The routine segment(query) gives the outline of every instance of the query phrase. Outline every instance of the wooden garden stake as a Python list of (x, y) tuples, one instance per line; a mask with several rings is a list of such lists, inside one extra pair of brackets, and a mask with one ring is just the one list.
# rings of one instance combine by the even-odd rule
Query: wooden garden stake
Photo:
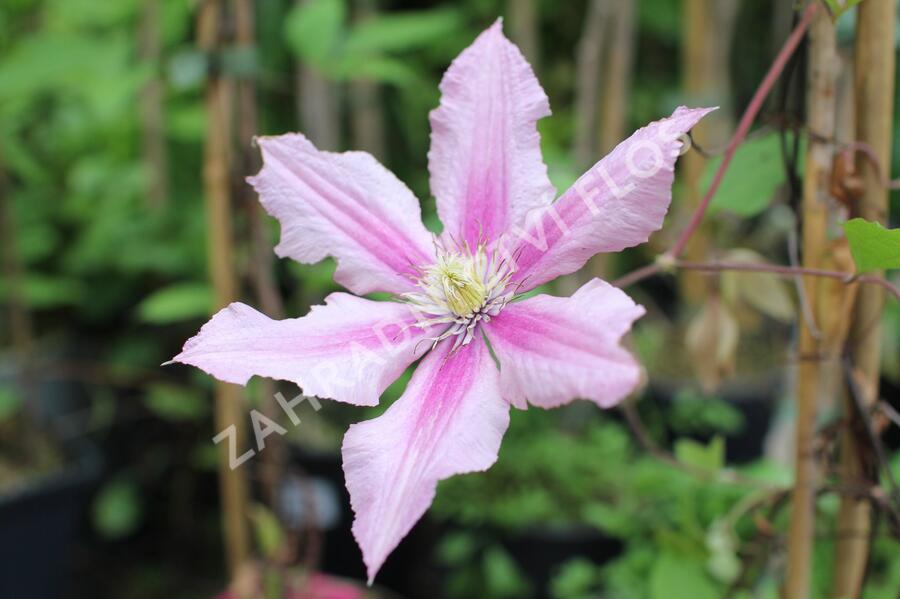
[(600, 110), (600, 119), (598, 156), (606, 155), (623, 139), (627, 137), (628, 110), (636, 41), (636, 13), (638, 0), (621, 0), (615, 3), (611, 17), (611, 26), (608, 38), (609, 44), (604, 58), (603, 81), (601, 85), (602, 95)]
[[(208, 76), (205, 99), (207, 118), (203, 173), (208, 244), (207, 248), (210, 274), (214, 289), (216, 308), (220, 309), (236, 298), (236, 284), (233, 269), (233, 245), (231, 221), (229, 164), (230, 124), (228, 82), (214, 69)], [(233, 577), (249, 555), (247, 488), (244, 472), (240, 468), (231, 469), (228, 442), (219, 443), (219, 466), (225, 550), (229, 571)], [(217, 432), (232, 426), (236, 428), (238, 447), (243, 445), (244, 415), (238, 386), (216, 382), (216, 397), (215, 422)], [(218, 0), (207, 0), (201, 4), (198, 16), (198, 44), (211, 56), (219, 47), (222, 24), (222, 3)]]
[[(804, 178), (802, 212), (802, 261), (805, 268), (823, 268), (829, 255), (828, 228), (833, 203), (830, 198), (831, 169), (834, 151), (832, 140), (835, 129), (836, 85), (838, 61), (834, 26), (827, 11), (819, 10), (811, 24), (809, 38), (809, 69), (807, 87), (807, 126), (818, 134), (809, 138)], [(806, 321), (800, 318), (798, 369), (796, 387), (795, 481), (791, 502), (791, 517), (788, 541), (788, 558), (784, 594), (785, 599), (808, 599), (810, 595), (811, 556), (815, 529), (815, 502), (817, 479), (814, 445), (817, 405), (828, 388), (823, 383), (823, 369), (835, 366), (822, 363), (827, 340), (817, 338)], [(805, 294), (810, 303), (809, 312), (816, 323), (826, 309), (825, 298), (829, 297), (821, 279), (804, 278)]]
[[(253, 78), (245, 76), (237, 82), (237, 145), (240, 150), (239, 155), (238, 178), (239, 202), (247, 217), (247, 230), (250, 260), (249, 277), (263, 312), (272, 319), (284, 318), (284, 311), (273, 269), (273, 256), (263, 209), (253, 188), (242, 179), (260, 168), (259, 154), (252, 141), (258, 130), (257, 89)], [(277, 513), (277, 486), (281, 476), (281, 463), (284, 453), (283, 443), (278, 435), (267, 439), (265, 450), (260, 454), (262, 491), (264, 498), (273, 512)], [(232, 0), (235, 28), (235, 43), (244, 50), (251, 51), (256, 46), (255, 23), (252, 0)], [(274, 398), (277, 391), (275, 381), (269, 378), (262, 378), (259, 382), (260, 407), (263, 414), (272, 421), (278, 421), (281, 413)]]
[[(608, 34), (606, 38), (607, 45), (603, 53), (601, 73), (599, 115), (599, 127), (597, 133), (597, 156), (603, 156), (609, 153), (621, 140), (627, 137), (628, 112), (634, 62), (636, 39), (636, 13), (638, 0), (621, 0), (613, 4), (609, 18)], [(600, 254), (590, 259), (587, 269), (589, 277), (609, 278), (612, 254)]]
[[(692, 105), (722, 105), (728, 96), (729, 68), (728, 61), (738, 4), (735, 0), (686, 0), (682, 22), (684, 87)], [(732, 130), (730, 107), (725, 105), (698, 124), (692, 131), (692, 136), (705, 147), (717, 146), (726, 140), (724, 135)], [(694, 210), (699, 203), (701, 196), (701, 182), (705, 160), (698, 152), (689, 152), (680, 159), (686, 203), (681, 210)], [(682, 295), (691, 304), (701, 303), (707, 296), (711, 280), (700, 273), (684, 272), (679, 278)], [(687, 247), (686, 254), (688, 260), (701, 261), (707, 258), (709, 242), (707, 229), (701, 225), (693, 234)]]
[(586, 169), (596, 162), (596, 125), (601, 92), (600, 87), (601, 66), (605, 41), (610, 29), (609, 22), (614, 10), (611, 0), (591, 0), (587, 5), (582, 33), (578, 43), (575, 63), (576, 77), (574, 128), (574, 154), (577, 169)]
[(159, 208), (167, 202), (169, 193), (169, 175), (164, 112), (164, 85), (159, 72), (162, 47), (159, 22), (161, 0), (143, 0), (139, 31), (139, 58), (153, 69), (153, 74), (144, 87), (139, 98), (143, 159), (147, 169), (148, 183), (146, 192), (148, 204), (154, 208)]
[[(870, 159), (862, 158), (856, 167), (864, 182), (864, 191), (857, 204), (851, 207), (855, 216), (887, 225), (889, 190), (881, 184), (878, 169), (888, 178), (891, 161), (891, 138), (893, 130), (894, 75), (895, 63), (894, 37), (896, 8), (894, 0), (866, 0), (858, 6), (855, 54), (855, 97), (857, 109), (857, 139), (870, 147), (877, 162), (877, 168)], [(860, 594), (869, 552), (871, 524), (871, 507), (867, 499), (844, 495), (842, 499), (838, 518), (835, 563), (834, 596), (849, 599), (856, 599)], [(884, 290), (876, 286), (860, 286), (848, 342), (848, 348), (854, 373), (862, 379), (863, 400), (868, 406), (876, 402), (880, 368), (880, 322), (885, 300)], [(877, 483), (866, 470), (867, 449), (854, 433), (856, 412), (848, 401), (848, 414), (852, 424), (843, 436), (841, 459), (842, 482), (847, 485), (865, 485)]]
[(540, 62), (539, 9), (535, 0), (506, 0), (506, 12), (511, 39), (515, 42), (535, 71), (539, 71)]

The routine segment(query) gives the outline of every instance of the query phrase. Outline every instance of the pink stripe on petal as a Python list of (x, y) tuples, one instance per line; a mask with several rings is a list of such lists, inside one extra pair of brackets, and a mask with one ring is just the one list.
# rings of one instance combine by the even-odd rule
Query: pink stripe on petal
[(680, 136), (691, 129), (711, 108), (689, 109), (681, 106), (668, 118), (657, 121), (637, 131), (588, 171), (551, 206), (529, 213), (523, 226), (511, 228), (502, 241), (502, 252), (513, 258), (518, 268), (512, 280), (524, 282), (520, 290), (526, 291), (562, 275), (576, 271), (596, 253), (617, 251), (646, 242), (651, 234), (661, 227), (671, 201), (671, 189), (674, 177), (674, 166), (682, 145)]
[(233, 303), (216, 314), (172, 361), (193, 365), (223, 381), (243, 385), (254, 375), (295, 382), (307, 394), (359, 405), (377, 405), (380, 394), (414, 361), (431, 345), (424, 337), (434, 334), (415, 327), (416, 316), (406, 305), (393, 302), (377, 302), (342, 293), (328, 295), (325, 306), (314, 306), (306, 317), (276, 321), (242, 303)]
[(588, 399), (605, 408), (616, 404), (634, 390), (639, 381), (640, 369), (633, 357), (618, 344), (635, 320), (644, 314), (644, 309), (633, 302), (624, 292), (597, 278), (582, 286), (572, 297), (566, 298), (541, 295), (507, 305), (501, 313), (485, 325), (486, 334), (500, 363), (502, 395), (513, 405), (524, 409), (528, 403), (545, 408), (556, 407), (577, 398)]
[(453, 353), (448, 352), (451, 344), (444, 342), (422, 360), (403, 396), (378, 418), (351, 426), (344, 439), (343, 450), (345, 478), (355, 516), (353, 532), (362, 551), (370, 583), (388, 556), (429, 507), (434, 497), (438, 481), (460, 473), (486, 470), (494, 463), (509, 420), (509, 405), (500, 398), (497, 369), (483, 341), (477, 339)]
[(279, 256), (293, 258), (303, 263), (315, 263), (330, 255), (337, 259), (336, 281), (358, 294), (380, 291), (399, 293), (414, 289), (414, 267), (430, 264), (434, 259), (432, 237), (422, 224), (419, 203), (407, 187), (370, 155), (363, 152), (332, 153), (319, 151), (301, 134), (289, 134), (276, 137), (258, 138), (265, 164), (259, 174), (248, 179), (258, 192), (266, 211), (281, 222), (282, 232), (281, 240), (275, 250)]
[(494, 240), (512, 224), (521, 222), (528, 210), (548, 205), (555, 195), (542, 159), (536, 121), (550, 114), (549, 103), (531, 68), (518, 49), (503, 34), (499, 19), (454, 60), (440, 84), (442, 95), (440, 106), (431, 113), (432, 141), (429, 157), (431, 186), (446, 233), (473, 246), (481, 235), (489, 241)]

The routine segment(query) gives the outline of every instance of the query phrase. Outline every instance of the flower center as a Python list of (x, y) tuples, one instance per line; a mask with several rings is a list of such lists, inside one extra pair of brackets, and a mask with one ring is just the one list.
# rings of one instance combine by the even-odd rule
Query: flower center
[(423, 329), (441, 325), (446, 327), (440, 335), (431, 339), (435, 345), (442, 340), (451, 336), (457, 336), (454, 348), (469, 343), (473, 337), (479, 323), (489, 321), (491, 317), (496, 316), (513, 297), (514, 291), (506, 287), (512, 272), (506, 263), (480, 243), (473, 252), (468, 247), (447, 249), (439, 245), (437, 262), (423, 268), (418, 281), (420, 291), (404, 294), (403, 299), (422, 315), (418, 323)]
[(452, 313), (460, 317), (472, 314), (482, 306), (487, 295), (487, 289), (476, 266), (474, 259), (454, 254), (441, 256), (437, 264), (428, 268), (426, 272), (426, 284), (442, 291), (447, 306)]

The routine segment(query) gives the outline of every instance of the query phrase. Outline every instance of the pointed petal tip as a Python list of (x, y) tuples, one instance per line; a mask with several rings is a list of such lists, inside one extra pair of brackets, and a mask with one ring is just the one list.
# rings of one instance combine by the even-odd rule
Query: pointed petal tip
[(485, 29), (477, 36), (472, 45), (476, 45), (479, 41), (496, 41), (512, 43), (507, 37), (503, 30), (503, 17), (501, 16), (496, 19), (492, 24)]
[(709, 113), (719, 109), (719, 106), (705, 107), (689, 107), (684, 105), (680, 105), (675, 109), (670, 117), (673, 120), (681, 120), (683, 119), (688, 122), (687, 130), (698, 122)]

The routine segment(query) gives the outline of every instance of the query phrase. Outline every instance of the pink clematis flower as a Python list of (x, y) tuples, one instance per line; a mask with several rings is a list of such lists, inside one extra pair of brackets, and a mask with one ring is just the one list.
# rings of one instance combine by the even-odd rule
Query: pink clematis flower
[(430, 183), (445, 232), (436, 238), (423, 227), (418, 201), (406, 186), (368, 154), (320, 152), (301, 134), (259, 138), (265, 167), (250, 180), (267, 211), (281, 222), (282, 231), (276, 254), (310, 264), (332, 255), (337, 261), (335, 280), (354, 293), (391, 292), (398, 301), (377, 301), (335, 292), (303, 318), (274, 321), (244, 304), (234, 303), (217, 313), (173, 360), (195, 366), (224, 381), (245, 385), (253, 374), (291, 381), (310, 394), (363, 406), (376, 405), (383, 390), (416, 360), (422, 358), (405, 392), (381, 417), (351, 426), (343, 441), (344, 472), (355, 515), (353, 527), (371, 581), (390, 553), (431, 505), (438, 481), (456, 474), (486, 470), (495, 462), (512, 406), (551, 408), (581, 397), (608, 409), (628, 395), (639, 383), (639, 366), (619, 341), (645, 311), (620, 290), (596, 278), (567, 298), (539, 295), (518, 301), (520, 295), (561, 275), (574, 272), (598, 252), (615, 252), (644, 242), (661, 226), (671, 200), (674, 165), (683, 145), (680, 137), (712, 109), (684, 109), (633, 133), (556, 200), (541, 154), (536, 122), (550, 113), (548, 99), (523, 56), (504, 36), (498, 20), (453, 62), (441, 82), (441, 105), (431, 113)]

